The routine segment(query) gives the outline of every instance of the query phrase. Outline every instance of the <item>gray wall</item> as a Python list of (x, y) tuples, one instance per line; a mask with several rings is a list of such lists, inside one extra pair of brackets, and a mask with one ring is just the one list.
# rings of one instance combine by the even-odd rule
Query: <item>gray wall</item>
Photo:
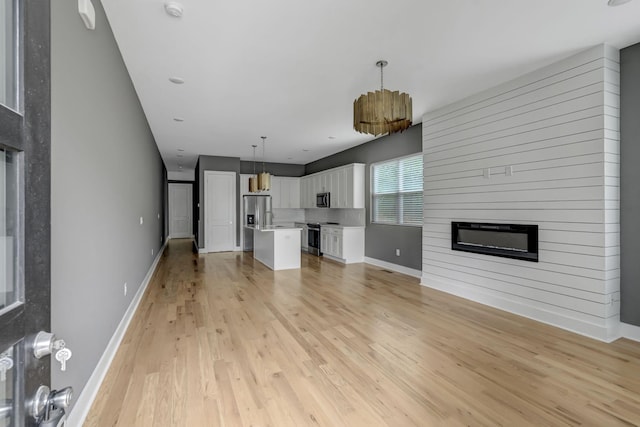
[(199, 248), (204, 248), (204, 221), (201, 219), (204, 218), (204, 171), (227, 171), (236, 172), (236, 246), (239, 246), (240, 230), (240, 223), (239, 219), (240, 213), (240, 159), (235, 157), (209, 156), (200, 155), (198, 161), (196, 168), (196, 178), (198, 190), (198, 205), (194, 210), (197, 214), (197, 219), (195, 219), (196, 240)]
[[(266, 171), (275, 176), (298, 177), (305, 175), (305, 165), (298, 164), (272, 163), (266, 162), (265, 165)], [(253, 174), (254, 170), (254, 165), (253, 161), (240, 161), (240, 170), (242, 174)], [(256, 174), (262, 171), (262, 162), (256, 162), (255, 167)]]
[[(404, 132), (382, 137), (306, 165), (305, 173), (309, 174), (351, 163), (366, 163), (365, 182), (366, 229), (365, 234), (365, 256), (385, 261), (418, 270), (422, 269), (422, 228), (418, 227), (371, 224), (370, 219), (370, 164), (384, 160), (422, 152), (422, 143), (421, 124), (413, 126)], [(397, 257), (394, 252), (396, 248), (400, 248), (401, 256)]]
[(640, 326), (640, 261), (640, 185), (640, 170), (638, 166), (640, 159), (640, 43), (621, 50), (620, 54), (621, 76), (621, 124), (620, 159), (621, 181), (620, 207), (621, 239), (621, 321), (627, 323)]
[[(148, 271), (165, 238), (164, 205), (166, 176), (161, 158), (100, 3), (95, 1), (96, 17), (96, 31), (87, 31), (77, 13), (77, 0), (60, 0), (52, 3), (51, 29), (52, 47), (52, 251), (52, 331), (64, 339), (74, 354), (63, 373), (54, 361), (52, 372), (52, 388), (72, 385), (77, 396), (81, 392)], [(124, 296), (124, 282), (128, 282), (128, 294)], [(139, 224), (139, 217), (144, 217), (144, 225)]]

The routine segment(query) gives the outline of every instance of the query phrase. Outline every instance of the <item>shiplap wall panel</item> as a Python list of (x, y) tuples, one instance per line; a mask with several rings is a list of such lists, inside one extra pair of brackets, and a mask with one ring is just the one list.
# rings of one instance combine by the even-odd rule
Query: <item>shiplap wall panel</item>
[[(616, 339), (619, 313), (619, 57), (616, 49), (604, 45), (593, 48), (512, 81), (424, 115), (423, 120), (424, 183), (423, 284), (511, 311), (604, 340)], [(451, 250), (451, 221), (537, 224), (539, 228), (539, 262), (535, 263)]]

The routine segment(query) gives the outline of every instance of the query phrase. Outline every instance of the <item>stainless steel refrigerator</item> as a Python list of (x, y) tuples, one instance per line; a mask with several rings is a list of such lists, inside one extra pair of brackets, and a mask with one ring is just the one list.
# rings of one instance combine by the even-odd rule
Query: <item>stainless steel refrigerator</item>
[[(243, 198), (243, 210), (244, 222), (243, 226), (248, 225), (253, 225), (262, 227), (272, 225), (272, 200), (271, 196), (263, 195), (245, 195)], [(254, 230), (244, 227), (244, 234), (243, 251), (253, 251), (253, 236)]]

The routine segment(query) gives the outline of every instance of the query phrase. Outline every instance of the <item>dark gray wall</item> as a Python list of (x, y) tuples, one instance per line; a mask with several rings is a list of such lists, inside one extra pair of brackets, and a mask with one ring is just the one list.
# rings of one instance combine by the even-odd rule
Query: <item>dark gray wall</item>
[(621, 66), (621, 140), (620, 144), (621, 156), (620, 212), (621, 238), (621, 321), (627, 323), (640, 326), (640, 184), (640, 129), (640, 43), (621, 50), (620, 56)]
[[(298, 177), (305, 175), (305, 165), (280, 163), (270, 163), (266, 162), (265, 167), (266, 171), (275, 176)], [(253, 161), (240, 161), (240, 169), (242, 174), (253, 174), (254, 170), (254, 165)], [(262, 162), (256, 162), (255, 167), (256, 174), (262, 171)]]
[[(422, 141), (421, 124), (413, 126), (404, 132), (382, 137), (306, 165), (305, 173), (309, 174), (351, 163), (366, 163), (365, 182), (366, 227), (365, 236), (365, 256), (412, 268), (418, 270), (422, 269), (422, 228), (418, 227), (371, 224), (370, 219), (370, 164), (380, 161), (422, 152)], [(395, 256), (395, 248), (400, 248), (401, 253), (400, 257)]]
[(239, 246), (240, 230), (240, 204), (240, 159), (235, 157), (209, 156), (204, 156), (200, 155), (198, 161), (196, 168), (196, 180), (198, 183), (198, 202), (199, 206), (197, 210), (198, 214), (198, 219), (196, 225), (196, 239), (199, 248), (204, 248), (204, 222), (200, 219), (204, 218), (204, 171), (227, 171), (236, 172), (236, 246)]
[[(96, 14), (96, 30), (88, 32), (77, 13), (77, 0), (59, 0), (51, 3), (51, 99), (52, 141), (51, 164), (52, 281), (51, 286), (52, 332), (65, 340), (73, 355), (64, 373), (55, 362), (52, 372), (52, 387), (58, 389), (71, 384), (74, 389), (76, 402), (143, 281), (165, 239), (164, 200), (166, 188), (166, 174), (161, 158), (100, 2), (93, 1)], [(124, 282), (129, 291), (124, 295)]]

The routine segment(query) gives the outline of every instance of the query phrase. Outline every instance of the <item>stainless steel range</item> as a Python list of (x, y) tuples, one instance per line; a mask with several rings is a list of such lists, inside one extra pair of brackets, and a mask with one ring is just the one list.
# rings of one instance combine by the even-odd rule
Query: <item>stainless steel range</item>
[(321, 248), (321, 223), (307, 223), (308, 231), (308, 253), (313, 255), (320, 256), (322, 255)]

